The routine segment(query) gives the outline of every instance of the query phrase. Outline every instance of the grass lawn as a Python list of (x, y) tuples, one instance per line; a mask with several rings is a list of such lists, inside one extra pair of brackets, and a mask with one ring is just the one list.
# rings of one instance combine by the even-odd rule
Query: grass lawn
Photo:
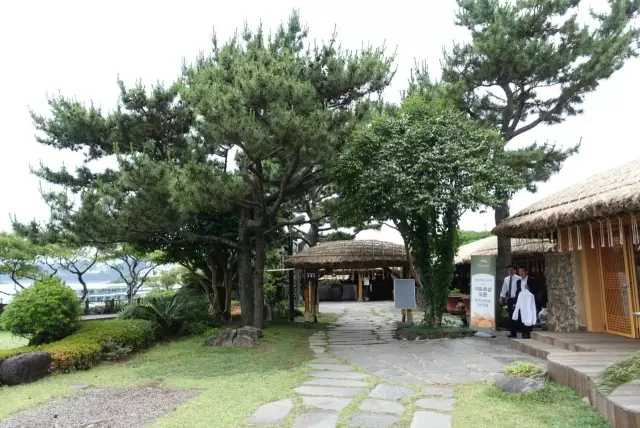
[(549, 381), (543, 390), (529, 394), (518, 396), (506, 394), (493, 385), (487, 384), (475, 384), (462, 386), (457, 390), (455, 406), (453, 416), (454, 427), (459, 428), (467, 427), (482, 428), (509, 428), (513, 427), (526, 428), (550, 427), (557, 428), (602, 428), (609, 427), (608, 423), (592, 408), (583, 402), (579, 396), (571, 389)]
[(19, 347), (27, 345), (28, 341), (23, 338), (15, 336), (8, 332), (0, 330), (0, 350), (5, 349), (10, 349)]
[(305, 364), (311, 357), (307, 338), (318, 328), (306, 328), (301, 325), (274, 324), (265, 330), (265, 336), (258, 347), (251, 349), (215, 348), (203, 346), (204, 336), (193, 337), (157, 345), (147, 351), (134, 356), (126, 362), (101, 364), (91, 370), (51, 376), (34, 383), (10, 388), (0, 387), (0, 419), (19, 410), (30, 407), (54, 397), (77, 393), (72, 385), (85, 384), (96, 386), (122, 386), (152, 384), (173, 388), (185, 388), (197, 390), (199, 395), (155, 422), (154, 427), (241, 427), (245, 419), (261, 404), (271, 401), (292, 396), (292, 389), (301, 383), (305, 376)]

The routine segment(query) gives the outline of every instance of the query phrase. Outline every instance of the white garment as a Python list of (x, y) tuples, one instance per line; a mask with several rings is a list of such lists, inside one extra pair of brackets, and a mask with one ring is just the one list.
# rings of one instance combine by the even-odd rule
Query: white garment
[(518, 314), (523, 324), (527, 326), (532, 326), (536, 324), (537, 320), (535, 298), (533, 294), (526, 288), (522, 288), (517, 300), (513, 313), (512, 320), (518, 320)]
[(500, 295), (501, 298), (506, 298), (508, 293), (511, 298), (515, 298), (517, 290), (517, 282), (522, 278), (518, 275), (513, 273), (513, 275), (505, 277), (503, 283)]

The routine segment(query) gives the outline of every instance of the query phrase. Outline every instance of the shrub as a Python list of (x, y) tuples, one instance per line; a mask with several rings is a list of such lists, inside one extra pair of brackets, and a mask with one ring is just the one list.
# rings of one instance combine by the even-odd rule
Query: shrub
[(207, 303), (202, 294), (187, 288), (183, 288), (176, 293), (168, 292), (147, 296), (142, 303), (128, 305), (121, 313), (121, 319), (141, 319), (153, 322), (160, 336), (176, 336), (202, 332), (207, 327), (202, 327), (208, 318)]
[(20, 292), (7, 307), (2, 314), (0, 321), (4, 328), (15, 335), (27, 338), (32, 345), (46, 343), (63, 338), (77, 329), (81, 310), (78, 299), (74, 291), (57, 278), (39, 279), (30, 287)]
[(114, 359), (114, 355), (121, 357), (129, 353), (148, 347), (154, 340), (154, 328), (151, 322), (142, 320), (108, 320), (104, 321), (90, 321), (82, 323), (80, 327), (75, 333), (55, 342), (38, 346), (30, 346), (6, 350), (0, 350), (0, 361), (13, 356), (32, 351), (46, 351), (52, 356), (52, 371), (67, 371), (75, 369), (88, 369), (104, 359)]
[(532, 378), (541, 377), (544, 373), (544, 369), (534, 363), (522, 361), (517, 361), (512, 363), (505, 367), (505, 373), (510, 376), (517, 377), (528, 378)]

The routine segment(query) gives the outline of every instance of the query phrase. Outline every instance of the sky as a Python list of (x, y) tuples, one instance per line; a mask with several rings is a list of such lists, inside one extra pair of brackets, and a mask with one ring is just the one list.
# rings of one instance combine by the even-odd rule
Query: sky
[[(56, 151), (36, 143), (30, 112), (47, 113), (47, 97), (60, 94), (95, 104), (108, 111), (116, 105), (118, 93), (117, 78), (131, 84), (140, 81), (148, 85), (176, 80), (182, 63), (192, 61), (199, 53), (209, 51), (213, 31), (222, 42), (246, 23), (253, 27), (262, 23), (267, 30), (274, 28), (297, 8), (313, 39), (326, 40), (335, 29), (343, 48), (358, 49), (364, 45), (383, 46), (396, 54), (396, 76), (384, 95), (389, 101), (397, 101), (408, 80), (411, 68), (417, 61), (426, 63), (434, 76), (438, 77), (443, 49), (467, 37), (465, 30), (455, 26), (455, 1), (306, 1), (149, 1), (145, 0), (97, 2), (59, 0), (55, 1), (24, 1), (0, 3), (0, 175), (0, 231), (10, 231), (12, 215), (22, 221), (48, 218), (48, 211), (39, 193), (43, 185), (30, 171), (39, 164), (75, 166), (80, 159), (77, 153)], [(581, 151), (567, 161), (561, 172), (539, 185), (537, 193), (519, 192), (512, 200), (510, 210), (514, 213), (539, 199), (598, 172), (616, 167), (640, 156), (637, 102), (640, 98), (640, 60), (635, 58), (586, 98), (583, 114), (553, 126), (539, 126), (510, 144), (514, 147), (536, 141), (568, 146), (581, 142)], [(463, 229), (486, 230), (493, 228), (493, 211), (466, 213), (460, 223)], [(357, 237), (402, 241), (392, 228), (379, 231), (364, 231)]]

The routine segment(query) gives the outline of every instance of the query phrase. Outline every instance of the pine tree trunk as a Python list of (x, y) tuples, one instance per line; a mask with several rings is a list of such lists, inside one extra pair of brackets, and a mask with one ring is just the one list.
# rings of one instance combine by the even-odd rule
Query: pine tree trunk
[(254, 321), (253, 325), (258, 328), (264, 328), (264, 270), (266, 258), (266, 246), (264, 230), (258, 229), (255, 234), (255, 248), (254, 271)]
[(242, 320), (243, 325), (252, 325), (254, 320), (254, 302), (253, 281), (251, 275), (251, 251), (248, 227), (248, 209), (242, 208), (240, 217), (238, 241), (239, 241), (238, 256), (238, 278), (240, 299)]
[[(506, 270), (506, 267), (511, 264), (511, 238), (498, 235), (497, 240), (496, 276), (495, 278), (496, 284), (496, 290), (499, 290), (502, 280), (501, 278)], [(498, 225), (509, 216), (509, 209), (508, 200), (504, 200), (500, 205), (494, 207), (495, 213), (495, 223)]]

